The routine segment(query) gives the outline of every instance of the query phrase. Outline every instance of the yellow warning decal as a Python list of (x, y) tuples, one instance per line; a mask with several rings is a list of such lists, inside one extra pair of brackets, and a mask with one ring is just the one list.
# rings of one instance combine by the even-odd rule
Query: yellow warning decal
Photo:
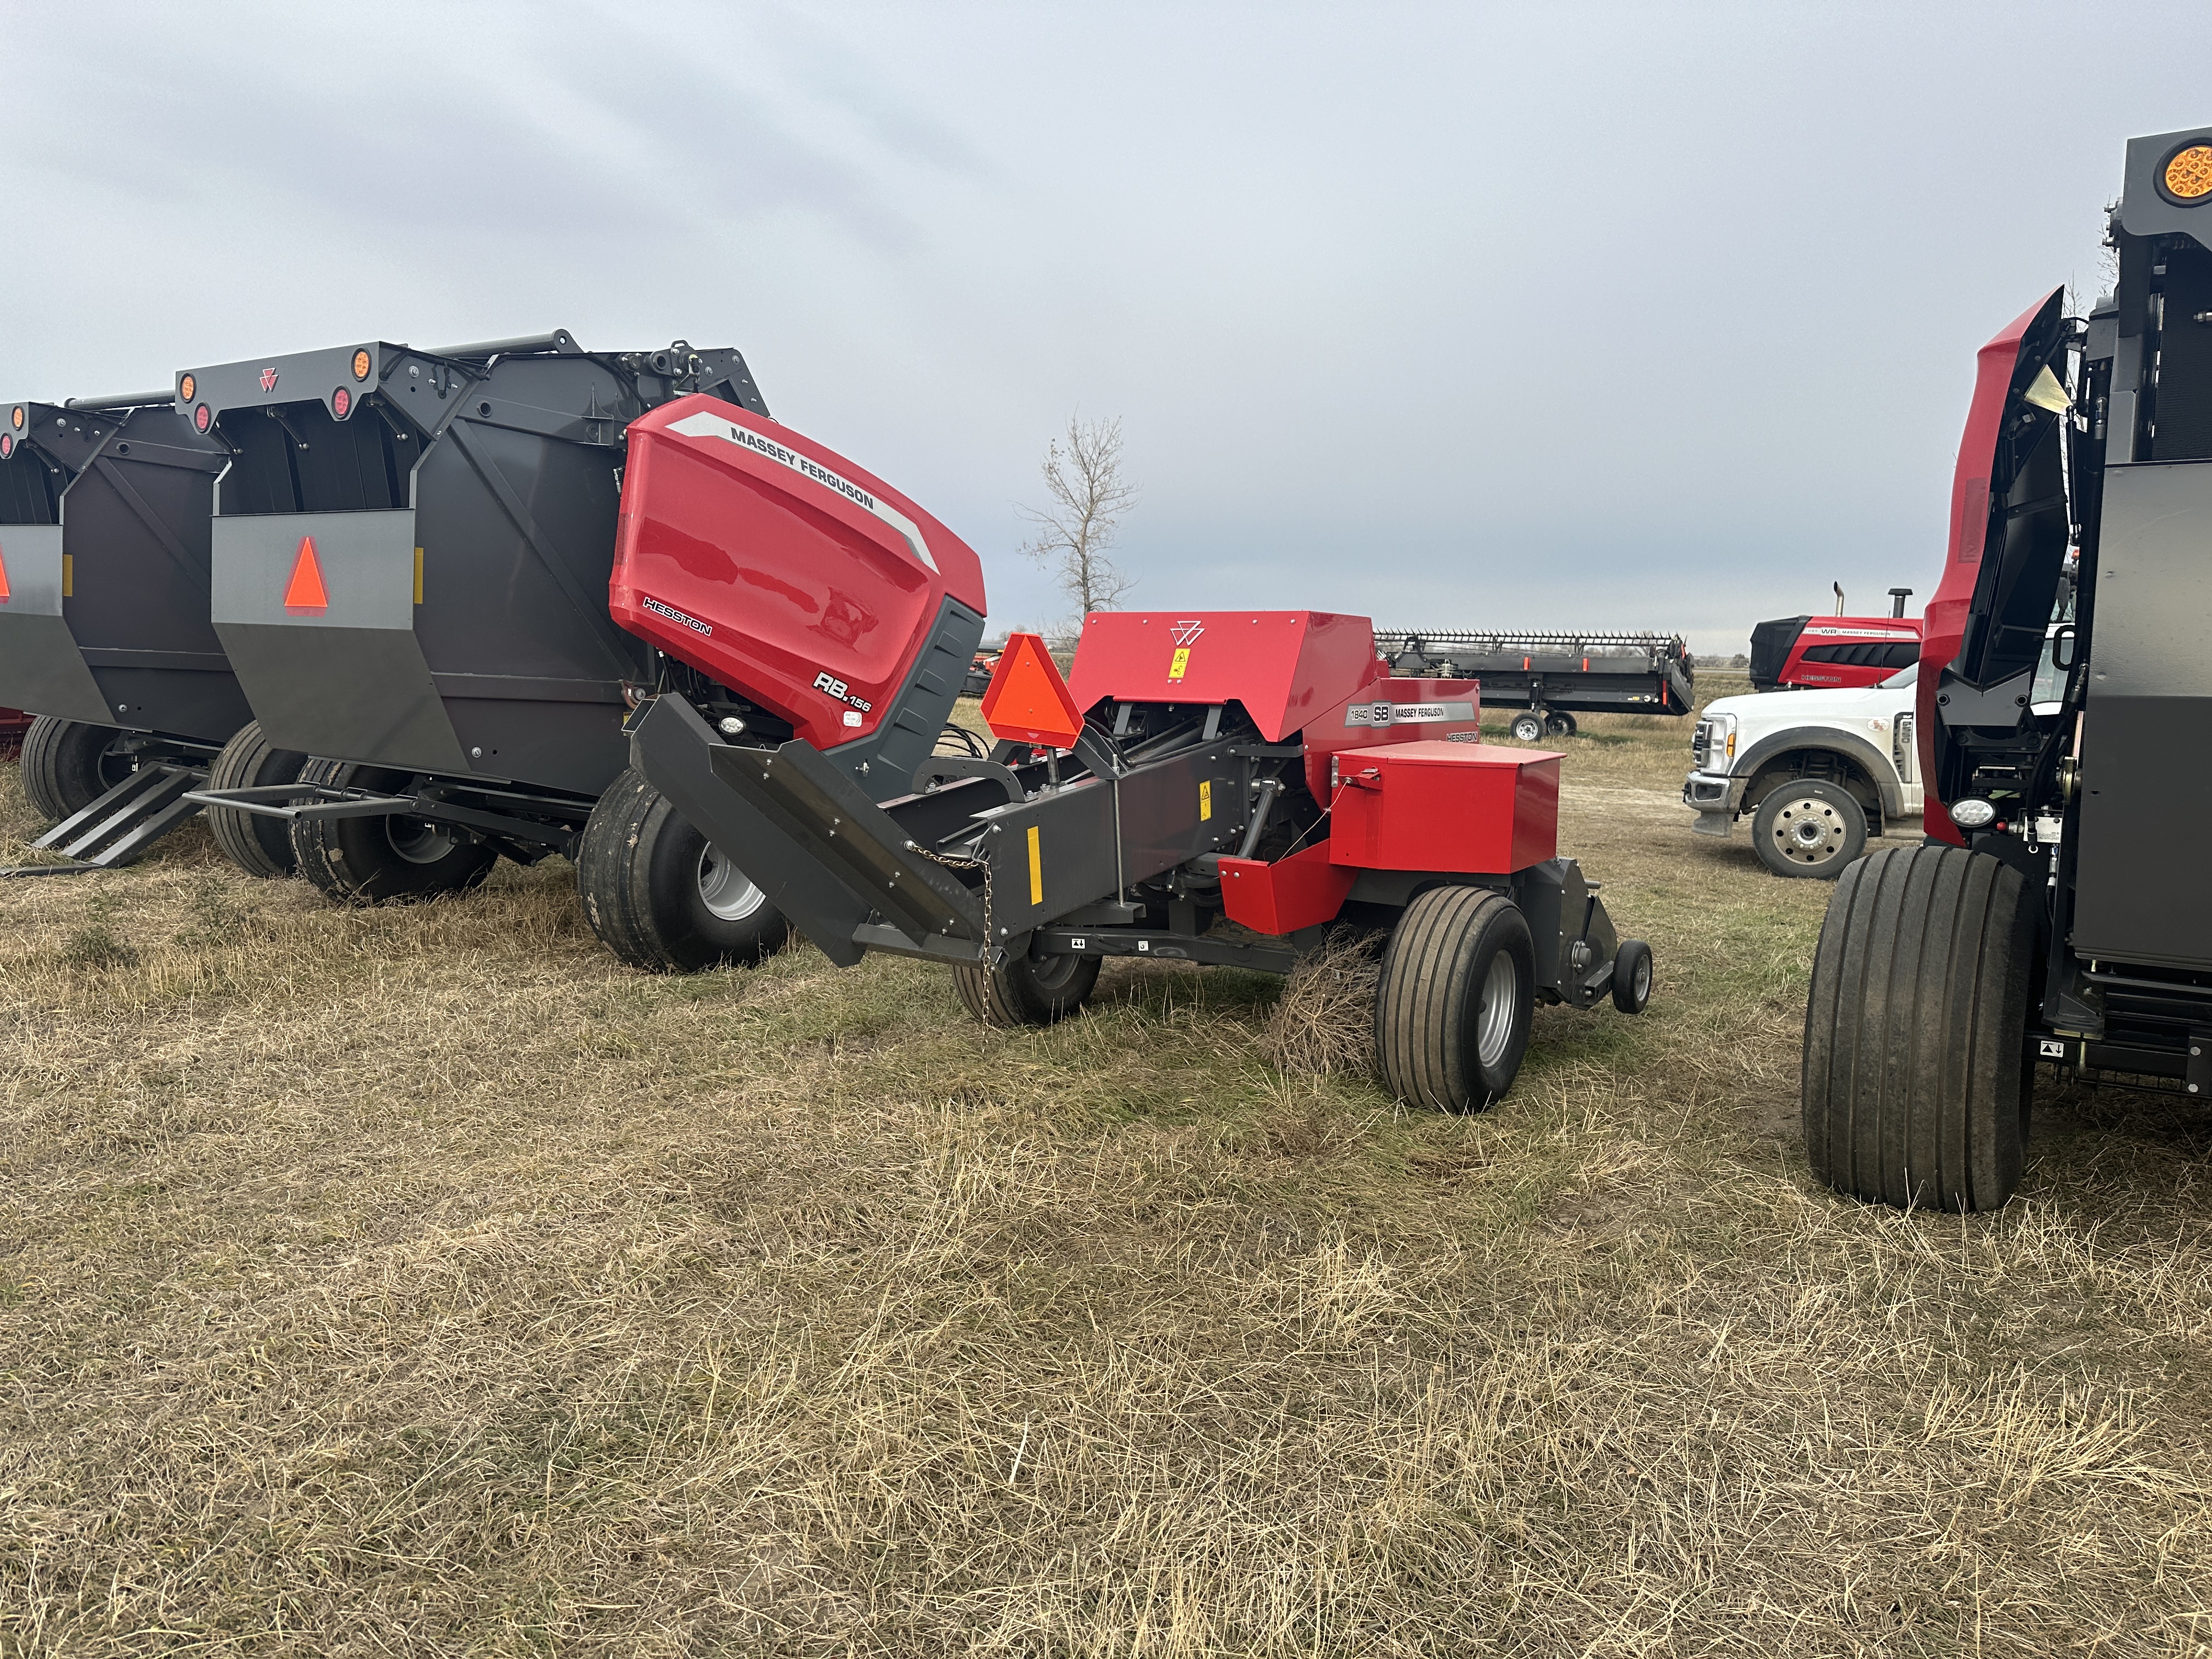
[(418, 605), (423, 603), (423, 549), (417, 545), (413, 550), (413, 603)]
[(1030, 903), (1034, 906), (1042, 905), (1043, 897), (1042, 878), (1040, 828), (1032, 824), (1027, 830), (1027, 845)]
[(1191, 652), (1189, 647), (1178, 647), (1174, 652), (1168, 677), (1170, 681), (1178, 681), (1183, 679)]
[(1210, 780), (1202, 780), (1200, 786), (1199, 796), (1200, 815), (1201, 821), (1210, 820), (1212, 810)]
[(62, 593), (64, 599), (73, 598), (73, 569), (74, 557), (72, 554), (64, 553), (62, 561)]

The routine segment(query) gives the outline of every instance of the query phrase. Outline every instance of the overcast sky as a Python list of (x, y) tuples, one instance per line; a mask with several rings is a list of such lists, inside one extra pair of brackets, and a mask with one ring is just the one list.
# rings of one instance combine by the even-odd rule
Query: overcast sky
[(1364, 612), (1384, 623), (1683, 629), (1699, 649), (1740, 650), (1754, 619), (1824, 607), (1832, 580), (1869, 610), (1888, 586), (1934, 586), (1954, 448), (1978, 344), (2053, 286), (2097, 284), (2100, 231), (2128, 137), (2212, 121), (2212, 9), (2201, 4), (1304, 7), (611, 4), (62, 5), (0, 0), (0, 222), (8, 228), (0, 393), (58, 398), (161, 385), (177, 367), (382, 337), (433, 344), (568, 327), (588, 347), (621, 350), (684, 338), (744, 349), (774, 413), (925, 502), (983, 554), (995, 623), (1043, 620), (1064, 607), (1015, 551), (1047, 441), (1073, 410), (1121, 417), (1140, 499), (1120, 546), (1142, 607), (1296, 606)]

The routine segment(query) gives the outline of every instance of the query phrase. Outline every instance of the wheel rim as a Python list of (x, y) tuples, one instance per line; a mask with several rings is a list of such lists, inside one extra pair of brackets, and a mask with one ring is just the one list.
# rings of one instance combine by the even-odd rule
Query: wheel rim
[(1531, 743), (1542, 736), (1542, 726), (1534, 720), (1525, 718), (1515, 722), (1511, 729), (1513, 735), (1519, 740)]
[(702, 852), (697, 871), (697, 884), (702, 902), (711, 914), (726, 921), (742, 921), (757, 913), (765, 902), (764, 893), (710, 844)]
[(1030, 976), (1037, 988), (1049, 994), (1065, 989), (1076, 977), (1087, 958), (1072, 955), (1028, 958), (1027, 964)]
[(1632, 975), (1632, 988), (1633, 999), (1639, 1006), (1648, 1001), (1652, 982), (1652, 966), (1650, 958), (1647, 953), (1640, 957)]
[(386, 819), (386, 838), (393, 852), (404, 861), (416, 865), (434, 865), (451, 854), (458, 843), (452, 831), (425, 820), (395, 817)]
[(1778, 853), (1791, 863), (1811, 866), (1831, 861), (1839, 854), (1848, 836), (1843, 817), (1832, 802), (1816, 797), (1804, 797), (1785, 801), (1773, 821), (1772, 837)]
[(1494, 1067), (1503, 1060), (1511, 1037), (1518, 1002), (1518, 977), (1516, 966), (1510, 953), (1501, 949), (1492, 958), (1483, 981), (1478, 1003), (1476, 1042), (1477, 1060), (1484, 1068)]
[(136, 767), (136, 755), (125, 746), (126, 738), (119, 736), (100, 752), (96, 767), (103, 792), (119, 784), (131, 776)]

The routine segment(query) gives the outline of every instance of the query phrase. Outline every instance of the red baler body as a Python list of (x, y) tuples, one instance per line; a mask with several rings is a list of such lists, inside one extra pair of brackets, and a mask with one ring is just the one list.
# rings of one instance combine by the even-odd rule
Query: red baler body
[(671, 402), (632, 422), (609, 605), (620, 625), (790, 722), (798, 736), (825, 750), (872, 733), (887, 715), (948, 595), (981, 612), (985, 604), (980, 560), (964, 543), (918, 505), (825, 447), (763, 417), (697, 394)]

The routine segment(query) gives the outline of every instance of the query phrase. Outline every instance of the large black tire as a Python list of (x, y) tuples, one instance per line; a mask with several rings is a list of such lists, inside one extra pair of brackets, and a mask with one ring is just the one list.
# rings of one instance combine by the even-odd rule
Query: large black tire
[(789, 921), (638, 773), (626, 769), (602, 797), (587, 821), (577, 856), (577, 883), (587, 917), (599, 937), (625, 963), (648, 972), (690, 972), (720, 964), (752, 965), (781, 947), (792, 934)]
[(1096, 957), (1061, 956), (1036, 957), (1010, 956), (1005, 965), (996, 969), (963, 966), (953, 969), (957, 994), (969, 1013), (986, 1025), (1004, 1029), (1050, 1024), (1078, 1012), (1094, 990), (1102, 963)]
[(1770, 791), (1753, 816), (1753, 844), (1757, 855), (1771, 873), (1786, 878), (1832, 879), (1863, 854), (1868, 836), (1868, 819), (1857, 802), (1841, 787), (1814, 780), (1792, 779)]
[(1809, 989), (1802, 1075), (1804, 1136), (1814, 1173), (1838, 1190), (1866, 1200), (1959, 1212), (1996, 1209), (2012, 1195), (2023, 1169), (2033, 1072), (2027, 1029), (2035, 969), (2038, 896), (2015, 870), (1996, 858), (1950, 847), (1883, 849), (1847, 869), (1831, 898), (1819, 940)]
[[(464, 832), (416, 818), (386, 816), (330, 819), (302, 817), (292, 823), (292, 844), (299, 873), (332, 898), (347, 903), (367, 904), (411, 901), (463, 890), (482, 883), (497, 860), (494, 848), (467, 838)], [(414, 774), (329, 759), (312, 759), (301, 769), (299, 782), (375, 792), (397, 792), (410, 785)]]
[(55, 822), (70, 817), (126, 778), (134, 769), (133, 757), (118, 747), (126, 734), (115, 728), (41, 714), (33, 720), (22, 742), (20, 773), (27, 799), (42, 816)]
[[(297, 868), (290, 823), (284, 819), (211, 805), (204, 813), (217, 846), (241, 871), (261, 878), (280, 878), (292, 875)], [(263, 737), (258, 721), (250, 721), (231, 738), (210, 766), (208, 787), (212, 790), (267, 787), (296, 782), (309, 757), (301, 752), (275, 749)]]
[(1484, 1109), (1506, 1093), (1523, 1061), (1533, 1019), (1535, 981), (1530, 929), (1516, 905), (1499, 893), (1474, 886), (1434, 888), (1412, 902), (1393, 931), (1382, 962), (1376, 1006), (1375, 1035), (1378, 1068), (1385, 1085), (1406, 1103), (1457, 1111)]

